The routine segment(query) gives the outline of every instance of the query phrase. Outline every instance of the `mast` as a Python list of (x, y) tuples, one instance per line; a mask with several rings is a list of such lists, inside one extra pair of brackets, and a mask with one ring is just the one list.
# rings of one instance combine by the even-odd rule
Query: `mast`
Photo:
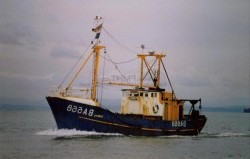
[(141, 63), (140, 76), (140, 87), (142, 87), (143, 83), (143, 65), (144, 57), (141, 57)]
[[(148, 73), (149, 73), (152, 80), (154, 84), (154, 87), (159, 88), (160, 86), (160, 73), (161, 61), (162, 61), (161, 59), (167, 55), (161, 54), (156, 54), (152, 53), (150, 54), (140, 54), (136, 55), (141, 59), (140, 80), (140, 88), (143, 84), (143, 81)], [(153, 57), (157, 60), (150, 66), (147, 60), (147, 57)], [(152, 68), (156, 61), (158, 61), (158, 63), (156, 75), (154, 73), (152, 69)], [(143, 76), (143, 62), (144, 62), (147, 68), (148, 72), (146, 73), (144, 77)]]
[(92, 42), (91, 40), (91, 44), (93, 44), (93, 48), (92, 46), (93, 51), (88, 55), (86, 60), (82, 63), (80, 67), (76, 73), (72, 78), (67, 85), (65, 90), (67, 95), (67, 92), (70, 88), (74, 81), (77, 77), (86, 64), (89, 60), (92, 55), (93, 55), (93, 73), (91, 89), (91, 94), (90, 98), (98, 104), (96, 105), (100, 105), (96, 102), (98, 102), (97, 97), (97, 91), (98, 79), (99, 65), (101, 49), (105, 48), (105, 46), (100, 45), (100, 41), (99, 38), (101, 33), (102, 25), (104, 23), (100, 23), (100, 22), (102, 19), (102, 17), (98, 16), (96, 16), (94, 20), (95, 20), (96, 24), (95, 28), (92, 29), (92, 31), (96, 33), (95, 38)]
[(94, 48), (94, 66), (93, 77), (92, 82), (91, 95), (91, 99), (95, 101), (96, 103), (97, 101), (97, 87), (98, 81), (99, 65), (100, 53), (101, 49), (105, 48), (105, 46), (100, 45), (96, 45)]
[[(143, 82), (143, 62), (144, 60), (142, 56), (141, 60), (141, 64), (140, 75), (140, 88), (142, 88)], [(143, 54), (143, 50), (145, 49), (145, 46), (143, 45), (141, 45), (142, 51)]]
[[(105, 46), (99, 45), (100, 43), (99, 37), (100, 37), (102, 25), (104, 23), (99, 24), (102, 19), (102, 17), (98, 16), (95, 17), (96, 27), (91, 30), (96, 33), (95, 39), (96, 41), (93, 47), (94, 58), (93, 67), (93, 74), (91, 90), (91, 99), (96, 102), (98, 102), (97, 95), (97, 87), (98, 81), (99, 65), (100, 53), (101, 49), (105, 48)], [(93, 41), (92, 42), (93, 44)]]
[[(140, 79), (139, 84), (126, 83), (112, 82), (113, 81), (108, 82), (104, 82), (103, 84), (107, 84), (123, 86), (133, 86), (141, 88), (146, 87), (144, 88), (156, 89), (160, 88), (160, 71), (161, 65), (162, 65), (167, 76), (167, 74), (166, 69), (162, 61), (162, 58), (166, 56), (165, 54), (154, 54), (156, 53), (144, 54), (143, 53), (137, 55), (140, 60), (141, 60), (140, 65)], [(144, 80), (148, 74), (150, 75), (153, 85), (149, 84), (144, 85)], [(151, 57), (155, 58), (154, 62), (150, 64), (147, 59), (147, 57)], [(157, 70), (155, 74), (153, 70), (152, 71), (153, 66), (154, 66), (157, 65)], [(146, 66), (147, 70), (144, 75), (144, 65)], [(173, 92), (173, 90), (172, 85), (170, 84), (172, 89)], [(168, 78), (168, 79), (170, 83), (169, 77)]]

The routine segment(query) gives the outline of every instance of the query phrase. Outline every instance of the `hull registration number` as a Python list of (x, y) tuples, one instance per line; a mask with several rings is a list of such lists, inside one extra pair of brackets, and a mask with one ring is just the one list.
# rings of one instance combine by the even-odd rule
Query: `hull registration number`
[(172, 127), (186, 127), (186, 121), (172, 121)]
[(68, 105), (67, 107), (67, 111), (69, 112), (76, 113), (80, 115), (81, 114), (82, 115), (89, 116), (93, 116), (94, 114), (94, 109), (82, 108), (84, 107), (72, 105)]

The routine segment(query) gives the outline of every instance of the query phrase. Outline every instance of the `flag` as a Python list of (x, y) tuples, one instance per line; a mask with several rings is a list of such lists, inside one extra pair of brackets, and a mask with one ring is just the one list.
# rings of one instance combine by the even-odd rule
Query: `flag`
[(102, 23), (103, 24), (102, 22), (100, 25), (95, 28), (92, 29), (93, 32), (100, 32), (102, 27)]
[(95, 37), (95, 39), (99, 39), (100, 35), (100, 32), (98, 32)]

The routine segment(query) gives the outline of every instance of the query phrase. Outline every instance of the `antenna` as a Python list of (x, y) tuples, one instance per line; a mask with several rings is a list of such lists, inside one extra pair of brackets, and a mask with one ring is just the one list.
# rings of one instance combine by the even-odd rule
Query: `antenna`
[(141, 46), (142, 52), (142, 54), (145, 48), (145, 45), (143, 43)]
[(95, 28), (92, 28), (92, 31), (96, 33), (95, 37), (95, 42), (96, 40), (95, 44), (94, 44), (94, 40), (90, 42), (92, 43), (91, 44), (97, 45), (100, 43), (99, 37), (100, 37), (102, 26), (103, 23), (101, 21), (103, 18), (100, 16), (95, 16), (94, 20), (95, 22)]
[(100, 16), (96, 16), (94, 19), (96, 23), (96, 26), (98, 26), (100, 22), (103, 18)]

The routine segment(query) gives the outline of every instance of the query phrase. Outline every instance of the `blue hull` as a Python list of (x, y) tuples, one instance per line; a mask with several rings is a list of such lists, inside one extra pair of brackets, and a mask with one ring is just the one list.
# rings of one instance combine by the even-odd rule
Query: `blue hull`
[(206, 122), (207, 118), (203, 115), (193, 116), (185, 116), (183, 120), (177, 121), (168, 121), (157, 119), (146, 119), (142, 116), (130, 115), (124, 115), (112, 112), (106, 109), (85, 104), (75, 102), (55, 97), (46, 97), (51, 109), (55, 119), (58, 129), (73, 129), (87, 131), (93, 131), (105, 133), (118, 133), (126, 135), (141, 136), (157, 136), (180, 135), (198, 135), (204, 126)]

